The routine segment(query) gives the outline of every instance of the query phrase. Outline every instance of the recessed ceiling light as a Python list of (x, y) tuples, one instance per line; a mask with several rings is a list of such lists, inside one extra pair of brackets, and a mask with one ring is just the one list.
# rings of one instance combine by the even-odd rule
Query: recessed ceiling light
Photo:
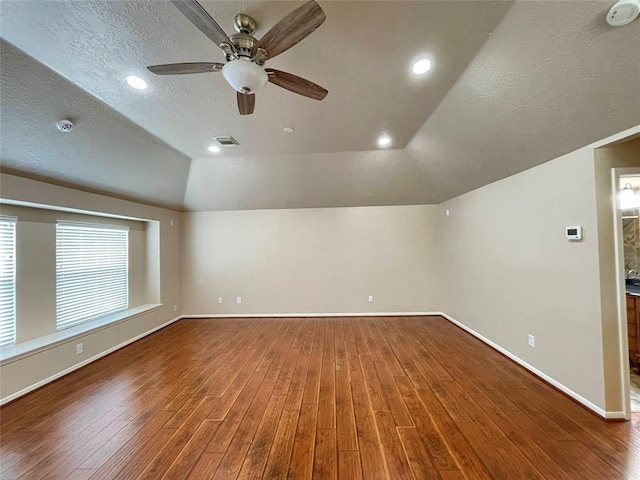
[(392, 141), (391, 137), (385, 134), (383, 134), (378, 137), (377, 142), (378, 146), (381, 147), (386, 147), (390, 145)]
[(220, 148), (217, 146), (213, 145), (209, 147), (208, 146), (208, 151), (213, 152), (211, 153), (216, 153), (220, 152)]
[(413, 73), (420, 75), (424, 74), (431, 70), (432, 66), (432, 62), (428, 59), (421, 59), (414, 63), (413, 68), (412, 66)]
[(133, 88), (138, 90), (142, 90), (146, 89), (148, 85), (147, 84), (142, 78), (133, 75), (129, 76), (125, 79), (125, 80), (128, 85)]
[(290, 127), (287, 127), (283, 128), (283, 131), (287, 133), (292, 133), (296, 130), (294, 128)]

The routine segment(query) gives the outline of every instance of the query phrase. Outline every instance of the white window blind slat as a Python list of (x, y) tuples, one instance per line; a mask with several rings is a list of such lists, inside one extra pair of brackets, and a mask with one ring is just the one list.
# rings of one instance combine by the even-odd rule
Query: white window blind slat
[(15, 262), (16, 246), (16, 219), (12, 217), (0, 216), (0, 347), (6, 346), (15, 343), (16, 335), (16, 266)]
[(64, 328), (124, 310), (128, 308), (128, 228), (120, 226), (58, 221), (56, 227), (57, 325), (58, 329)]

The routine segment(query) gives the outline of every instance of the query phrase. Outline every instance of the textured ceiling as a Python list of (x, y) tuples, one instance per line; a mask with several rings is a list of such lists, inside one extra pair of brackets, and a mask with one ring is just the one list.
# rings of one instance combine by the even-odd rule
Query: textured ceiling
[[(106, 105), (4, 41), (0, 43), (1, 60), (0, 69), (0, 152), (3, 171), (33, 178), (47, 180), (95, 192), (176, 208), (182, 207), (189, 166), (189, 157), (173, 149), (137, 125), (123, 117)], [(55, 122), (63, 118), (72, 118), (76, 126), (72, 132), (62, 133), (56, 129)]]
[[(226, 156), (274, 153), (312, 153), (368, 150), (375, 148), (377, 135), (384, 130), (393, 135), (395, 148), (403, 148), (442, 99), (508, 9), (506, 2), (320, 2), (327, 16), (326, 23), (299, 44), (266, 64), (309, 79), (329, 89), (329, 96), (321, 102), (299, 96), (268, 83), (257, 95), (255, 114), (244, 117), (238, 116), (235, 92), (220, 74), (156, 77), (147, 72), (144, 66), (162, 63), (198, 61), (224, 61), (224, 54), (171, 4), (160, 0), (101, 1), (17, 1), (2, 1), (2, 37), (105, 102), (175, 148), (192, 157), (205, 155), (214, 135), (233, 135), (241, 144), (239, 148), (226, 152)], [(234, 33), (232, 19), (237, 12), (249, 13), (260, 23), (256, 38), (303, 2), (201, 1), (228, 34)], [(409, 75), (411, 60), (420, 55), (431, 55), (437, 65), (432, 74), (419, 79)], [(141, 94), (126, 89), (123, 79), (132, 72), (144, 77), (151, 83), (151, 90)], [(282, 127), (294, 126), (296, 135), (283, 134)]]
[[(617, 30), (607, 26), (603, 16), (611, 2), (457, 2), (320, 2), (329, 19), (315, 33), (268, 65), (315, 80), (331, 91), (324, 102), (316, 102), (268, 85), (258, 95), (255, 115), (241, 118), (236, 112), (235, 95), (218, 75), (152, 78), (150, 90), (139, 94), (124, 87), (123, 78), (130, 73), (144, 74), (144, 65), (168, 62), (222, 60), (222, 54), (172, 6), (163, 1), (76, 2), (4, 1), (0, 5), (2, 36), (69, 80), (71, 84), (7, 44), (2, 43), (2, 166), (11, 170), (157, 204), (196, 210), (315, 207), (436, 203), (543, 162), (640, 123), (640, 20)], [(261, 25), (256, 37), (301, 2), (204, 2), (205, 6), (228, 32), (235, 12), (251, 13)], [(73, 149), (51, 126), (60, 116), (77, 113), (83, 118), (73, 133)], [(232, 134), (242, 145), (231, 153), (206, 155), (206, 148), (218, 134)], [(421, 81), (408, 73), (411, 60), (424, 53), (433, 56), (435, 69)], [(375, 138), (384, 129), (394, 136), (394, 149), (375, 151)], [(297, 129), (292, 136), (280, 131), (289, 124)]]
[(406, 148), (407, 153), (421, 160), (421, 164), (438, 183), (435, 199), (439, 202), (548, 161), (619, 132), (640, 124), (640, 20), (625, 27), (613, 28), (607, 25), (604, 17), (611, 2), (589, 2), (583, 1), (555, 2), (519, 1), (509, 12), (459, 80)]

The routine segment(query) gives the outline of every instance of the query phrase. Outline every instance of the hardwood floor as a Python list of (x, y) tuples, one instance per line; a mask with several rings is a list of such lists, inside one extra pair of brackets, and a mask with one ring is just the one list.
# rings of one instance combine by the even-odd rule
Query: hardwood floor
[(1, 479), (56, 479), (206, 479), (430, 479), (640, 479), (640, 417), (624, 423), (606, 423), (471, 336), (439, 317), (390, 318), (183, 320), (83, 368), (1, 409)]

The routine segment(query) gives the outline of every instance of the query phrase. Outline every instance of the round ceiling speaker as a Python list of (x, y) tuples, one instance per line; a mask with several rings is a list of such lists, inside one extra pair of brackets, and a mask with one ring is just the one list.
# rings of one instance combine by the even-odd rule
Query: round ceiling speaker
[(628, 24), (635, 20), (640, 15), (640, 0), (620, 0), (613, 5), (607, 14), (607, 23), (612, 26), (623, 26)]
[(66, 133), (72, 131), (74, 127), (73, 123), (69, 120), (60, 120), (55, 124), (58, 129), (59, 130)]

